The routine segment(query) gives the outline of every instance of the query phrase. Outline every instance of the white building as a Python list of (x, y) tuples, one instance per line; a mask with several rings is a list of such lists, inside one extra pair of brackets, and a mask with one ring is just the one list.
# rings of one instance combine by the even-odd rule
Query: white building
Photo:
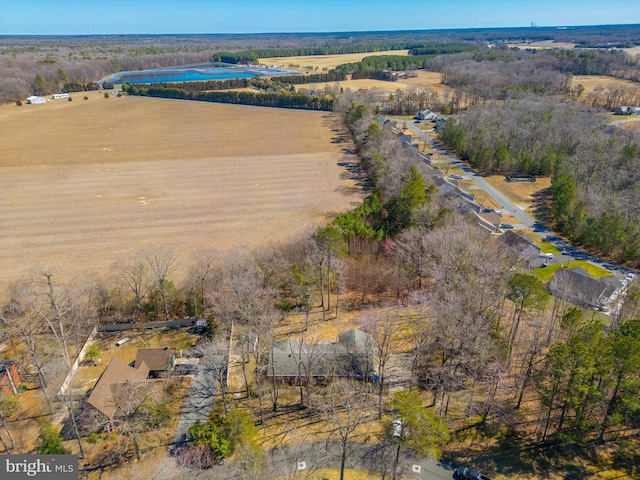
[(29, 96), (31, 97), (27, 97), (26, 102), (27, 100), (27, 104), (42, 104), (46, 103), (46, 99), (44, 97), (36, 96)]
[(52, 97), (54, 100), (57, 99), (69, 98), (69, 93), (61, 93), (59, 94), (53, 94)]

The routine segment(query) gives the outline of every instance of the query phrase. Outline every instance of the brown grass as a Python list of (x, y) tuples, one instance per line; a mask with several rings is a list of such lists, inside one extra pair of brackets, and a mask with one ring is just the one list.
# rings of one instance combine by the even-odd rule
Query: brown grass
[(339, 162), (353, 159), (343, 149), (351, 145), (335, 141), (342, 133), (335, 115), (322, 112), (298, 111), (133, 97), (105, 98), (97, 92), (90, 92), (88, 101), (81, 100), (84, 94), (75, 95), (73, 101), (53, 101), (43, 105), (0, 105), (0, 183), (4, 246), (0, 249), (1, 291), (12, 281), (43, 268), (66, 277), (105, 272), (113, 262), (153, 245), (173, 249), (184, 263), (191, 253), (209, 248), (227, 251), (241, 247), (250, 248), (294, 238), (359, 202), (359, 195)]
[(582, 85), (585, 89), (583, 95), (598, 91), (608, 90), (615, 87), (638, 88), (638, 83), (632, 81), (604, 75), (574, 75), (572, 81), (572, 86)]
[(349, 88), (353, 91), (364, 89), (371, 90), (378, 89), (390, 93), (399, 90), (404, 90), (412, 88), (427, 89), (441, 94), (454, 91), (441, 83), (441, 74), (438, 72), (432, 72), (419, 70), (415, 72), (417, 77), (403, 78), (395, 82), (372, 79), (360, 79), (335, 82), (304, 84), (297, 86), (297, 90), (305, 89), (308, 90), (312, 89), (317, 90), (324, 88), (327, 85), (334, 85), (336, 84), (345, 89)]
[(388, 51), (348, 54), (332, 55), (297, 56), (289, 57), (277, 57), (261, 58), (259, 63), (269, 66), (276, 65), (286, 69), (293, 69), (288, 65), (292, 64), (301, 66), (295, 70), (307, 71), (306, 66), (318, 67), (318, 73), (321, 73), (323, 68), (332, 69), (341, 64), (359, 62), (365, 57), (371, 56), (392, 55), (404, 56), (408, 55), (408, 50), (394, 50)]
[(567, 42), (555, 42), (552, 40), (543, 40), (545, 41), (540, 41), (522, 44), (512, 44), (508, 47), (514, 47), (532, 49), (573, 49), (577, 46), (575, 43)]
[(549, 177), (545, 178), (537, 177), (535, 183), (525, 182), (508, 182), (504, 179), (504, 175), (493, 175), (484, 179), (492, 184), (516, 204), (521, 210), (530, 211), (534, 206), (535, 199), (533, 195), (551, 186), (551, 180)]

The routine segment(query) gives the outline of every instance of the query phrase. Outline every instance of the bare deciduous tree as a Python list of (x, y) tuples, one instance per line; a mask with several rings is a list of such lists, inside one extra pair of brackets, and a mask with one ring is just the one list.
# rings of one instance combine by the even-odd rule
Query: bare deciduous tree
[(144, 251), (143, 256), (149, 267), (155, 282), (156, 287), (161, 295), (165, 317), (168, 320), (170, 316), (166, 294), (167, 282), (171, 273), (175, 270), (177, 260), (177, 256), (171, 250), (157, 247)]

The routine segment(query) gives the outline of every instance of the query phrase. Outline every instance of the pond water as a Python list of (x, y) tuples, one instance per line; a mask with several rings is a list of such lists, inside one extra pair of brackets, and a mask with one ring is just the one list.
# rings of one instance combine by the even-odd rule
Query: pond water
[(257, 76), (295, 75), (300, 73), (261, 66), (240, 66), (216, 63), (203, 64), (135, 71), (125, 71), (117, 73), (99, 83), (107, 82), (117, 84), (129, 83), (134, 84), (146, 84), (172, 82), (181, 82), (243, 78), (251, 78)]

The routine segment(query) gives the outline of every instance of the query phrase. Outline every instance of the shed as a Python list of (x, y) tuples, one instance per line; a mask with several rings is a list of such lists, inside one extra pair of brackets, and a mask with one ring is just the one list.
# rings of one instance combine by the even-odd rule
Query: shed
[(27, 100), (27, 104), (45, 104), (47, 100), (46, 99), (46, 98), (38, 96), (29, 96), (31, 97), (27, 97), (26, 102)]

